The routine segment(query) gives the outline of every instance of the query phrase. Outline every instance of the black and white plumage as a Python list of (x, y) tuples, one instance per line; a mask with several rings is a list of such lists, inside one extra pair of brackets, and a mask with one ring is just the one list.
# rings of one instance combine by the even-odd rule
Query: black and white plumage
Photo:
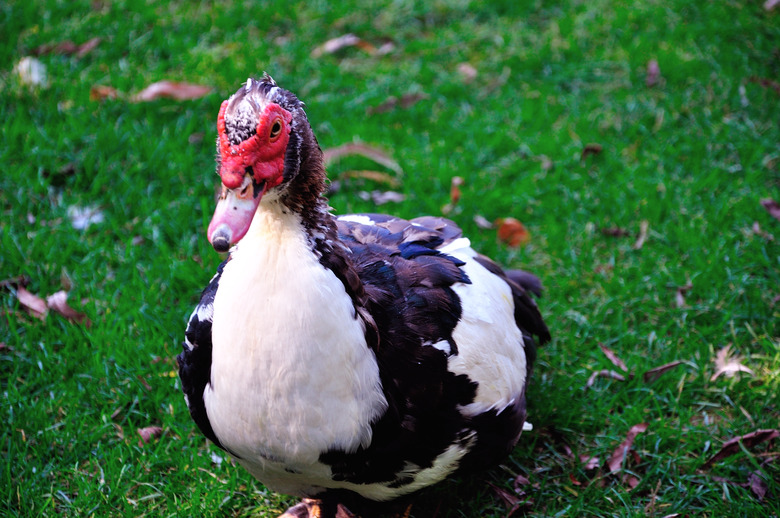
[(496, 464), (513, 449), (527, 418), (525, 394), (535, 350), (534, 338), (547, 342), (550, 334), (527, 290), (539, 291), (538, 279), (522, 271), (505, 272), (488, 258), (475, 252), (454, 223), (443, 218), (427, 217), (405, 220), (375, 213), (334, 217), (321, 194), (326, 188), (322, 154), (304, 112), (302, 103), (267, 77), (251, 80), (222, 105), (219, 118), (218, 167), (224, 188), (209, 230), (209, 240), (221, 252), (236, 244), (205, 290), (187, 326), (184, 350), (178, 357), (180, 376), (191, 415), (202, 432), (272, 490), (323, 501), (323, 508), (310, 499), (289, 510), (284, 516), (350, 515), (333, 500), (351, 492), (371, 501), (391, 500), (435, 483), (460, 470), (478, 469)]

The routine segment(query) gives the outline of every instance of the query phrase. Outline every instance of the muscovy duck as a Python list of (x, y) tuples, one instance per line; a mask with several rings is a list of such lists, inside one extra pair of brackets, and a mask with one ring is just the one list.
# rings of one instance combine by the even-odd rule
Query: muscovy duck
[(546, 342), (551, 336), (529, 291), (539, 294), (539, 279), (523, 271), (503, 271), (496, 263), (474, 251), (455, 223), (439, 217), (421, 217), (409, 220), (378, 214), (333, 216), (323, 194), (327, 185), (322, 154), (300, 100), (266, 75), (260, 80), (250, 79), (221, 106), (218, 118), (218, 171), (223, 185), (207, 238), (218, 252), (231, 252), (203, 292), (188, 324), (182, 353), (178, 356), (179, 372), (189, 412), (203, 434), (272, 490), (305, 498), (281, 516), (288, 518), (354, 516), (345, 501), (388, 501), (441, 481), (451, 474), (493, 466), (512, 451), (526, 420), (526, 392), (537, 341)]

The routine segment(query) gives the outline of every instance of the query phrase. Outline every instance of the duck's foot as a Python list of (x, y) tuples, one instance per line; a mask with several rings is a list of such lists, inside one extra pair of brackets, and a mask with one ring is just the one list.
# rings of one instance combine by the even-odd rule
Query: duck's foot
[(290, 508), (282, 515), (278, 518), (359, 518), (340, 503), (334, 503), (316, 499), (303, 499), (300, 503)]

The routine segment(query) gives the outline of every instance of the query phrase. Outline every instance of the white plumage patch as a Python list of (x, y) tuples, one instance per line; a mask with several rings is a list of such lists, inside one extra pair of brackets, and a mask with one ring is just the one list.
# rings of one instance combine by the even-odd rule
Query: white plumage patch
[(374, 225), (375, 223), (370, 217), (366, 215), (356, 214), (350, 214), (348, 215), (340, 216), (336, 219), (346, 222), (351, 222), (366, 225)]
[(522, 335), (514, 320), (514, 303), (510, 287), (502, 279), (490, 272), (475, 260), (476, 252), (470, 248), (468, 238), (458, 238), (439, 250), (465, 262), (463, 268), (472, 284), (456, 283), (451, 287), (461, 300), (462, 315), (452, 334), (454, 340), (458, 347), (458, 354), (449, 357), (448, 369), (457, 374), (464, 374), (479, 384), (475, 400), (461, 409), (465, 415), (474, 416), (489, 410), (501, 411), (511, 404), (524, 392), (527, 368)]
[(242, 464), (264, 483), (284, 491), (298, 493), (284, 481), (295, 478), (288, 471), (330, 470), (317, 462), (319, 455), (330, 448), (352, 451), (371, 442), (371, 422), (385, 411), (387, 404), (382, 393), (376, 360), (365, 341), (363, 325), (355, 316), (353, 304), (337, 277), (318, 262), (306, 239), (297, 215), (283, 213), (280, 204), (264, 199), (248, 233), (234, 251), (224, 268), (213, 309), (211, 384), (205, 389), (204, 400), (209, 418), (216, 435), (227, 449), (243, 459)]

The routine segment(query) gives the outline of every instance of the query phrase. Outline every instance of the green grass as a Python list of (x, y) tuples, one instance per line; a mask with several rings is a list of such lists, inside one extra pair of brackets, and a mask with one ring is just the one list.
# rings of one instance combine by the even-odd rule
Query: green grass
[[(201, 4), (39, 0), (0, 3), (0, 164), (0, 279), (27, 274), (32, 292), (45, 296), (69, 285), (71, 305), (86, 312), (94, 324), (87, 328), (51, 314), (44, 323), (26, 315), (9, 289), (0, 292), (1, 455), (0, 514), (7, 516), (274, 516), (293, 500), (271, 493), (229, 461), (195, 431), (180, 393), (174, 366), (187, 316), (220, 260), (207, 243), (204, 230), (213, 210), (215, 121), (219, 104), (248, 76), (266, 71), (308, 103), (307, 112), (323, 148), (357, 140), (384, 148), (402, 165), (404, 202), (379, 208), (406, 217), (442, 213), (453, 175), (464, 177), (463, 197), (452, 215), (477, 247), (506, 265), (534, 270), (546, 284), (541, 309), (555, 337), (540, 353), (529, 398), (534, 431), (525, 434), (510, 460), (480, 478), (453, 482), (424, 493), (412, 509), (412, 516), (501, 517), (508, 513), (486, 481), (511, 491), (516, 474), (530, 478), (528, 516), (779, 516), (780, 489), (777, 444), (763, 444), (701, 469), (725, 440), (780, 423), (780, 224), (759, 205), (760, 198), (780, 199), (780, 95), (750, 78), (780, 79), (780, 14), (764, 12), (760, 2), (647, 1), (624, 7), (608, 1), (504, 2), (289, 2)], [(90, 101), (92, 85), (109, 85), (129, 95), (162, 78), (211, 85), (214, 93), (196, 101)], [(45, 89), (23, 86), (11, 68), (39, 45), (70, 39), (80, 44), (93, 36), (103, 38), (96, 50), (81, 58), (53, 54), (40, 57), (50, 77)], [(631, 492), (618, 476), (584, 470), (576, 456), (598, 456), (603, 464), (632, 425), (647, 422), (627, 468), (641, 480)], [(472, 220), (477, 213), (491, 220), (512, 215), (524, 222), (533, 236), (527, 247), (510, 250)], [(396, 44), (391, 54), (375, 57), (355, 48), (314, 59), (309, 54), (318, 44), (349, 31), (378, 45), (389, 38)], [(386, 187), (366, 180), (348, 180), (330, 200), (337, 212), (377, 210), (357, 193)], [(715, 353), (727, 343), (756, 374), (712, 380)], [(612, 348), (636, 375), (624, 383), (600, 377), (589, 390), (584, 387), (592, 371), (612, 368), (598, 344)], [(105, 221), (80, 231), (69, 225), (68, 207), (94, 205), (104, 212)], [(428, 96), (411, 107), (367, 116), (367, 109), (410, 92)], [(763, 472), (773, 495), (762, 502), (743, 484), (755, 469)], [(643, 371), (677, 359), (684, 364), (650, 384), (642, 381)], [(330, 168), (333, 180), (349, 169), (376, 168), (361, 158), (347, 158)], [(152, 425), (163, 427), (162, 437), (141, 447), (136, 429)], [(646, 64), (656, 58), (663, 77), (655, 87), (645, 86)], [(466, 85), (456, 69), (466, 61), (479, 71), (475, 81)], [(580, 159), (585, 143), (601, 143), (603, 153)], [(643, 220), (649, 233), (642, 249), (632, 248)], [(675, 305), (675, 290), (691, 282), (682, 308)], [(632, 237), (608, 237), (601, 229), (626, 228)], [(774, 239), (752, 232), (754, 221)], [(76, 174), (59, 174), (70, 163)]]

